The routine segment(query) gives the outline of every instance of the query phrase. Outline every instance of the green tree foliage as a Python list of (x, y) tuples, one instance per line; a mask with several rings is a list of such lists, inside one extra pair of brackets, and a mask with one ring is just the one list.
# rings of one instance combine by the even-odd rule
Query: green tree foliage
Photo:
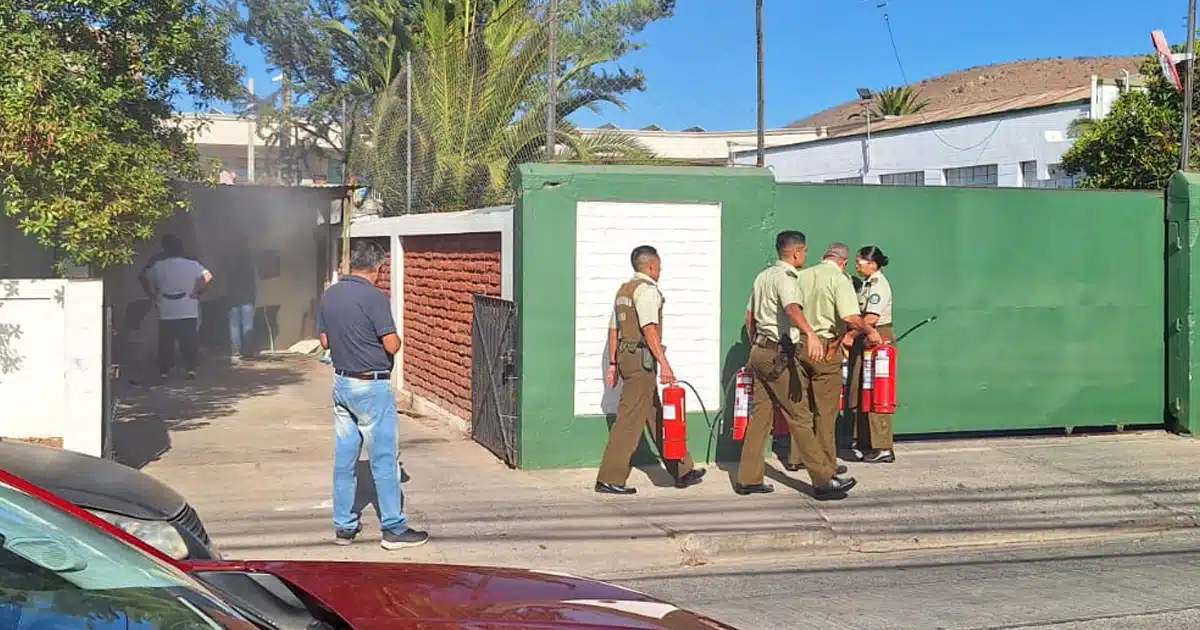
[(227, 25), (201, 0), (7, 0), (0, 3), (0, 194), (7, 214), (16, 218), (21, 229), (76, 263), (100, 267), (131, 261), (136, 243), (152, 236), (155, 226), (182, 203), (172, 187), (173, 178), (203, 180), (205, 173), (190, 140), (189, 127), (171, 106), (175, 99), (188, 94), (200, 104), (232, 96), (237, 86), (238, 69), (230, 63)]
[[(1077, 185), (1086, 188), (1123, 189), (1162, 189), (1180, 164), (1180, 141), (1182, 134), (1182, 109), (1183, 95), (1166, 80), (1156, 56), (1148, 56), (1139, 70), (1146, 79), (1145, 90), (1131, 89), (1117, 99), (1108, 115), (1104, 119), (1079, 123), (1072, 126), (1075, 143), (1063, 156), (1063, 166), (1069, 175), (1082, 175)], [(1197, 124), (1200, 120), (1194, 120), (1192, 146), (1197, 148)], [(1193, 150), (1192, 165), (1199, 163)]]
[[(475, 24), (468, 14), (429, 10), (438, 0), (427, 0), (417, 43), (423, 53), (413, 67), (413, 152), (414, 212), (445, 211), (499, 204), (511, 199), (510, 181), (514, 168), (522, 162), (545, 161), (545, 112), (548, 93), (543, 76), (547, 65), (546, 24), (528, 11), (527, 0), (499, 0), (485, 23)], [(366, 173), (383, 198), (385, 210), (390, 213), (406, 210), (404, 158), (407, 147), (407, 105), (404, 82), (394, 82), (376, 103), (371, 141), (361, 144), (354, 170)], [(603, 101), (612, 102), (615, 96), (593, 84), (565, 75), (559, 79), (557, 142), (563, 147), (554, 159), (581, 162), (651, 162), (653, 154), (632, 137), (617, 131), (584, 135), (565, 119), (570, 114)], [(606, 54), (579, 53), (567, 70), (585, 76)]]
[[(325, 153), (334, 160), (364, 165), (379, 158), (381, 147), (390, 146), (393, 169), (404, 167), (403, 155), (393, 152), (406, 117), (404, 94), (405, 52), (413, 55), (414, 73), (431, 72), (432, 85), (414, 80), (416, 91), (443, 89), (438, 117), (429, 109), (413, 117), (445, 129), (452, 118), (478, 122), (485, 112), (512, 110), (511, 124), (522, 114), (532, 123), (534, 110), (545, 105), (546, 0), (229, 0), (228, 10), (248, 43), (262, 47), (269, 63), (280, 70), (288, 87), (256, 103), (264, 127), (297, 139), (289, 147), (295, 154)], [(652, 22), (673, 15), (675, 0), (559, 0), (559, 117), (607, 103), (623, 108), (626, 93), (645, 90), (645, 77), (638, 69), (615, 66), (625, 55), (644, 46), (633, 38)], [(582, 157), (590, 146), (608, 145), (618, 154), (632, 143), (622, 134), (609, 134), (588, 144), (575, 143)], [(465, 137), (482, 138), (478, 153), (493, 151), (497, 135), (472, 129), (456, 142), (461, 151)], [(461, 93), (480, 95), (485, 82), (488, 103), (461, 97)], [(425, 144), (427, 150), (452, 145), (443, 137)], [(498, 87), (500, 67), (513, 84)], [(455, 95), (444, 92), (449, 79), (455, 80)], [(506, 31), (508, 39), (488, 34), (493, 29)], [(435, 71), (432, 60), (452, 64)], [(454, 41), (456, 52), (439, 47)], [(522, 45), (537, 46), (539, 50), (524, 51)], [(453, 77), (447, 68), (455, 67), (460, 73)], [(414, 93), (414, 108), (422, 97)], [(343, 150), (342, 127), (346, 130)]]

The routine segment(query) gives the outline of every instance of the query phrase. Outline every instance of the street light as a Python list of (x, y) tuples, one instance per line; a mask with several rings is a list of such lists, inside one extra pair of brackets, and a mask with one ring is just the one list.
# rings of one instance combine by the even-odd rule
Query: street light
[(866, 140), (864, 148), (863, 162), (863, 174), (864, 180), (870, 169), (871, 137), (871, 122), (872, 114), (870, 107), (874, 94), (869, 88), (863, 88), (861, 87), (856, 89), (857, 94), (860, 98), (866, 120)]

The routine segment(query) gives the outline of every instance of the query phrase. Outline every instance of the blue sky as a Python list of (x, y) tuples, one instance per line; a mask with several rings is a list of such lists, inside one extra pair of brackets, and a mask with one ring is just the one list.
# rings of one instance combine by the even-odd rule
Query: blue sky
[[(906, 72), (912, 81), (978, 65), (1032, 58), (1150, 54), (1150, 30), (1163, 29), (1172, 44), (1184, 41), (1186, 0), (890, 0), (880, 9), (881, 0), (765, 0), (766, 125), (775, 128), (853, 98), (857, 87), (880, 89), (902, 83), (882, 16), (888, 14)], [(599, 114), (586, 112), (572, 118), (578, 124), (590, 127), (610, 122), (626, 129), (655, 124), (672, 131), (698, 125), (710, 130), (752, 129), (755, 125), (755, 24), (753, 0), (679, 0), (675, 17), (649, 26), (637, 39), (647, 45), (622, 61), (623, 66), (641, 68), (647, 77), (648, 91), (629, 95), (627, 112), (608, 106)], [(235, 51), (261, 95), (273, 89), (260, 53), (237, 40)]]

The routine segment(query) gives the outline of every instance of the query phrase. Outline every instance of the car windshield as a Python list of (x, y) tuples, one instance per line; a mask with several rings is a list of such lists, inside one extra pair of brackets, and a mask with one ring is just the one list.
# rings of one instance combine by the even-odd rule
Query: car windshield
[(0, 627), (9, 630), (117, 630), (253, 630), (257, 628), (182, 571), (33, 496), (0, 481)]

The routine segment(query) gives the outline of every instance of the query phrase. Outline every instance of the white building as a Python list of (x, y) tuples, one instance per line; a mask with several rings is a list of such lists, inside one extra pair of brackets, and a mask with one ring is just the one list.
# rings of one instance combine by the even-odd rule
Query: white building
[[(694, 127), (680, 131), (667, 131), (654, 125), (638, 130), (620, 129), (610, 124), (596, 129), (581, 129), (580, 133), (584, 136), (606, 132), (617, 131), (636, 138), (648, 149), (660, 158), (690, 165), (709, 165), (724, 166), (732, 163), (734, 155), (740, 151), (757, 149), (757, 134), (756, 130), (718, 131), (708, 131), (701, 127)], [(820, 130), (813, 127), (769, 129), (764, 131), (764, 147), (771, 147), (791, 145), (811, 141), (820, 137)]]
[[(1062, 156), (1072, 144), (1071, 123), (1080, 118), (1096, 120), (1105, 117), (1127, 82), (1102, 80), (1093, 76), (1091, 85), (982, 102), (868, 121), (864, 117), (843, 125), (825, 127), (823, 137), (808, 142), (769, 148), (764, 159), (778, 181), (902, 185), (996, 186), (1005, 187), (1073, 187), (1073, 179), (1066, 176), (1061, 167)], [(754, 150), (738, 151), (733, 160), (738, 166), (755, 164)]]
[[(201, 157), (218, 160), (223, 169), (236, 173), (238, 183), (259, 178), (279, 160), (279, 148), (263, 139), (270, 133), (256, 129), (255, 120), (231, 115), (214, 113), (201, 116), (206, 120), (205, 128), (193, 136)], [(708, 131), (697, 126), (681, 131), (669, 131), (653, 126), (637, 130), (620, 130), (611, 124), (595, 129), (580, 129), (584, 136), (616, 131), (637, 138), (658, 157), (688, 165), (728, 165), (737, 151), (756, 148), (757, 131)], [(314, 152), (305, 156), (297, 166), (302, 181), (339, 183), (340, 165)], [(820, 130), (812, 127), (769, 129), (764, 132), (764, 145), (770, 147), (796, 144), (818, 138)], [(331, 155), (333, 147), (329, 142), (318, 142)], [(252, 157), (255, 164), (253, 179), (247, 167)]]

